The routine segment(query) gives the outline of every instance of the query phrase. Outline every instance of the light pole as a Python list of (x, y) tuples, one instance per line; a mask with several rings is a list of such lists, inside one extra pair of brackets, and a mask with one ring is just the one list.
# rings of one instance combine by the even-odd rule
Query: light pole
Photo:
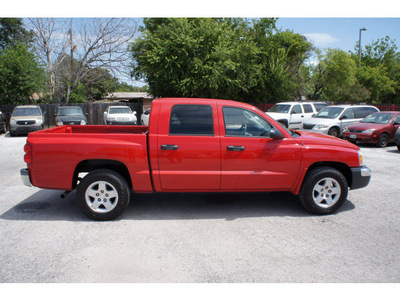
[(365, 27), (360, 29), (359, 30), (359, 67), (360, 69), (361, 57), (361, 33), (362, 31), (366, 31), (368, 29)]

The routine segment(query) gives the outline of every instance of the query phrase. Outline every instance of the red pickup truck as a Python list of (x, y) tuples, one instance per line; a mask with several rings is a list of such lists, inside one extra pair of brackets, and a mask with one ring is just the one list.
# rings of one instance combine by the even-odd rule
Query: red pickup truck
[(127, 207), (132, 193), (173, 192), (235, 192), (288, 191), (298, 196), (307, 210), (317, 214), (329, 214), (338, 210), (347, 198), (348, 189), (358, 189), (368, 185), (372, 171), (363, 164), (363, 159), (358, 147), (349, 142), (328, 136), (288, 130), (261, 111), (251, 105), (227, 100), (176, 98), (153, 100), (149, 126), (63, 126), (30, 133), (24, 149), (27, 168), (20, 171), (25, 185), (48, 189), (71, 191), (77, 188), (77, 201), (82, 211), (89, 217), (96, 220), (111, 220), (121, 215)]

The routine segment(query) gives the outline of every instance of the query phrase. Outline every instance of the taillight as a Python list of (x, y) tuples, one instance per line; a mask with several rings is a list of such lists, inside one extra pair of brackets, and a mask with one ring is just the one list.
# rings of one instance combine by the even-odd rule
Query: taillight
[(27, 144), (24, 147), (24, 153), (25, 151), (24, 159), (25, 163), (30, 164), (31, 164), (32, 160), (32, 155), (31, 146)]

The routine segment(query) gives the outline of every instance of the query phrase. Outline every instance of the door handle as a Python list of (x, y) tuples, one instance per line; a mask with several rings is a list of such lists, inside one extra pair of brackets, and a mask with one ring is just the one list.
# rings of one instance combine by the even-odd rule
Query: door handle
[(165, 145), (161, 145), (161, 149), (164, 150), (176, 150), (180, 147), (177, 145), (169, 145), (163, 144)]
[(230, 145), (232, 146), (227, 146), (227, 150), (230, 151), (244, 151), (245, 149), (245, 147), (243, 146), (236, 146)]

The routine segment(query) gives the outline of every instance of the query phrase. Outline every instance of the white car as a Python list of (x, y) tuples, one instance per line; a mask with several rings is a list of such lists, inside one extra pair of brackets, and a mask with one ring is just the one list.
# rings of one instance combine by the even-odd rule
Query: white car
[(136, 125), (137, 121), (136, 112), (131, 110), (130, 107), (126, 106), (109, 106), (105, 112), (104, 113), (104, 123), (108, 125)]
[(141, 119), (141, 125), (146, 126), (150, 125), (149, 124), (149, 121), (150, 109), (148, 109), (142, 114)]
[(303, 122), (308, 120), (314, 115), (327, 106), (329, 106), (323, 102), (282, 102), (274, 105), (266, 114), (282, 124), (284, 127), (292, 129), (301, 129)]

